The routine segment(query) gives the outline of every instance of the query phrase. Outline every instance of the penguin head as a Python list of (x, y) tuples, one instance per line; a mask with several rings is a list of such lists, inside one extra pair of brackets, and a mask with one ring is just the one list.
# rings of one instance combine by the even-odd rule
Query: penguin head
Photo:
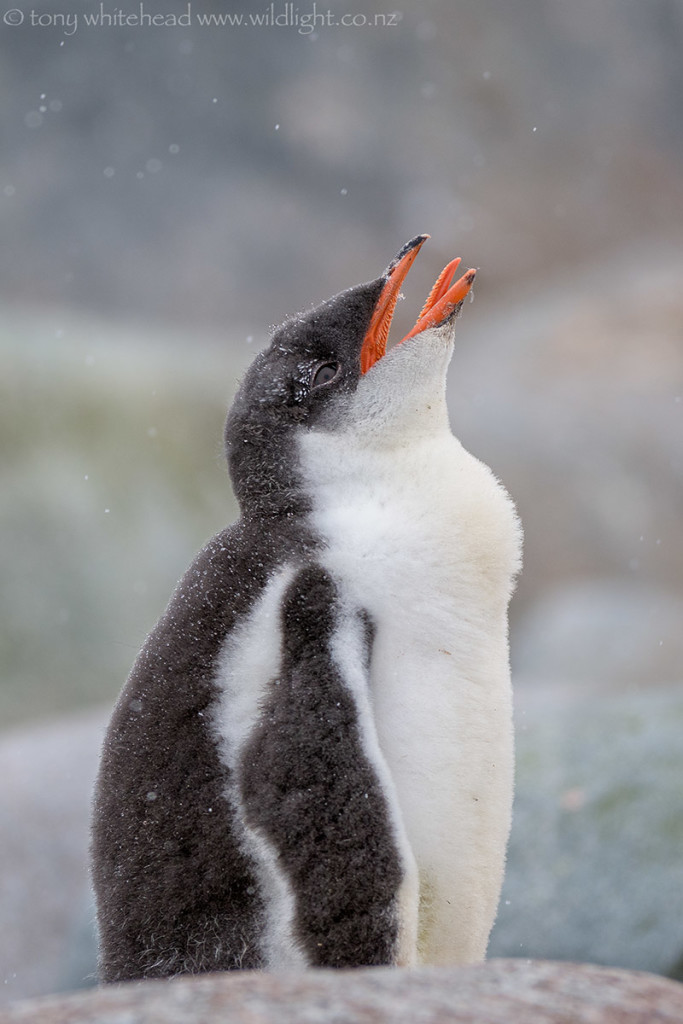
[(437, 407), (445, 413), (445, 377), (453, 346), (454, 321), (477, 271), (470, 270), (451, 286), (451, 280), (460, 260), (452, 260), (440, 275), (412, 331), (386, 355), (386, 343), (393, 314), (404, 278), (428, 235), (420, 235), (407, 242), (378, 279), (343, 291), (315, 308), (282, 324), (248, 369), (228, 415), (225, 434), (226, 448), (232, 481), (243, 511), (295, 512), (308, 510), (296, 473), (296, 438), (303, 432), (353, 434), (371, 444), (397, 444), (428, 429), (429, 411)]

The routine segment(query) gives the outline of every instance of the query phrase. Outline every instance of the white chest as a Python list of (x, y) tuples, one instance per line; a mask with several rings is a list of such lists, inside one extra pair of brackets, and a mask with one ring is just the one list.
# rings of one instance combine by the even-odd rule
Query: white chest
[(317, 502), (313, 522), (327, 544), (322, 560), (336, 577), (348, 602), (368, 610), (376, 628), (371, 667), (371, 701), (379, 744), (395, 786), (404, 826), (419, 872), (418, 958), (435, 964), (482, 959), (499, 897), (512, 800), (513, 760), (507, 634), (507, 606), (519, 557), (519, 530), (510, 500), (488, 470), (466, 453), (447, 432), (418, 446), (381, 451), (339, 449), (333, 461), (314, 438), (303, 446), (303, 465)]

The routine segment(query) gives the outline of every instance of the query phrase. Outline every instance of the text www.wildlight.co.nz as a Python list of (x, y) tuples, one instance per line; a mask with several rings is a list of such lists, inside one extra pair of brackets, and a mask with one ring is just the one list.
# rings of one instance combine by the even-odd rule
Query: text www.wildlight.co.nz
[(309, 34), (319, 29), (335, 27), (352, 28), (372, 27), (376, 28), (397, 27), (403, 15), (397, 11), (373, 14), (359, 13), (335, 13), (329, 9), (319, 10), (315, 2), (304, 11), (293, 3), (271, 4), (260, 12), (239, 13), (233, 12), (205, 12), (194, 9), (190, 1), (181, 13), (150, 13), (141, 1), (135, 10), (120, 8), (107, 8), (102, 1), (97, 9), (86, 13), (14, 9), (5, 11), (2, 20), (7, 27), (25, 25), (37, 28), (56, 28), (71, 36), (81, 28), (193, 27), (224, 29), (255, 28), (294, 28), (301, 34)]

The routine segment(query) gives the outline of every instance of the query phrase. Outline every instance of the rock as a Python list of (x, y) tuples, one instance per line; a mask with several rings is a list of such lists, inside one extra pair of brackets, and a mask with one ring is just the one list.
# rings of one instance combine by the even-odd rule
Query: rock
[(600, 689), (623, 688), (644, 683), (670, 682), (672, 672), (676, 673), (674, 681), (679, 682), (683, 663), (683, 594), (660, 587), (638, 585), (632, 581), (616, 580), (587, 580), (581, 583), (568, 584), (542, 592), (517, 624), (514, 648), (515, 679), (519, 687), (523, 682), (552, 680), (552, 686), (562, 683), (589, 685), (599, 678)]
[(0, 1014), (0, 1024), (215, 1024), (325, 1024), (530, 1024), (652, 1024), (679, 1024), (683, 1016), (683, 985), (646, 974), (581, 965), (533, 961), (501, 960), (459, 969), (431, 968), (400, 970), (381, 968), (352, 971), (319, 970), (290, 975), (250, 972), (178, 978), (171, 982), (149, 982), (109, 987), (90, 992), (20, 1004)]
[(93, 984), (95, 967), (93, 921), (87, 866), (88, 828), (91, 793), (105, 720), (101, 711), (6, 734), (0, 740), (0, 916), (0, 1001)]
[(517, 695), (517, 783), (510, 848), (501, 905), (489, 948), (490, 956), (528, 956), (608, 964), (679, 976), (683, 947), (683, 747), (683, 687), (600, 697), (586, 688), (581, 692), (551, 685), (520, 690)]

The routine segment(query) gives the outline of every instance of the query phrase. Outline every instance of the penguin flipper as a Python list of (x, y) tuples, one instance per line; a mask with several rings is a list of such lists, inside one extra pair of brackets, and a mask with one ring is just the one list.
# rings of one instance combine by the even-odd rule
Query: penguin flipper
[[(219, 693), (213, 676), (223, 642), (264, 582), (274, 559), (269, 549), (262, 554), (263, 565), (247, 574), (258, 541), (241, 522), (214, 537), (193, 562), (180, 582), (163, 616), (150, 634), (121, 693), (105, 737), (94, 797), (92, 825), (92, 875), (99, 920), (99, 980), (107, 983), (206, 971), (262, 968), (258, 939), (261, 907), (250, 862), (238, 846), (234, 811), (224, 795), (230, 784), (230, 771), (216, 748), (211, 712)], [(277, 536), (273, 531), (264, 541), (277, 551)], [(252, 590), (241, 583), (247, 577)]]
[[(290, 895), (291, 912), (288, 927), (291, 943), (309, 966), (345, 967), (396, 963), (399, 938), (399, 892), (403, 879), (403, 867), (381, 778), (367, 751), (364, 700), (359, 700), (349, 676), (361, 677), (368, 686), (370, 636), (366, 616), (343, 610), (335, 582), (325, 570), (315, 564), (299, 571), (283, 595), (281, 623), (283, 632), (281, 670), (263, 698), (259, 720), (241, 753), (239, 776), (244, 824), (276, 853), (270, 864), (283, 873)], [(345, 655), (340, 655), (341, 633), (347, 642)]]

